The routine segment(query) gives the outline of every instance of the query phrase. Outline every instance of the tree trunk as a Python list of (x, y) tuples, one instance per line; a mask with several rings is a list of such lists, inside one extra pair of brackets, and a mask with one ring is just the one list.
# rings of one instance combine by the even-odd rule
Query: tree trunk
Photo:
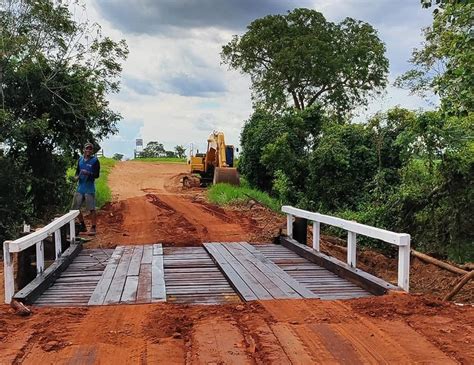
[(452, 299), (462, 288), (463, 286), (473, 278), (474, 278), (474, 271), (472, 271), (463, 276), (451, 292), (446, 295), (443, 299), (444, 301), (448, 301)]
[(295, 106), (298, 110), (301, 110), (301, 107), (297, 97), (296, 92), (292, 91), (291, 92), (294, 102)]
[(459, 268), (444, 262), (436, 259), (432, 257), (412, 249), (411, 254), (416, 257), (425, 262), (435, 265), (439, 267), (457, 274), (464, 275), (466, 275), (468, 272)]

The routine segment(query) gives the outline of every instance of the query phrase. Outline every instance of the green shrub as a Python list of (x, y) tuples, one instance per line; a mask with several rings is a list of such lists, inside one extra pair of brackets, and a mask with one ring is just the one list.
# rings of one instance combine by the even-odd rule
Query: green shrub
[(213, 203), (220, 205), (227, 205), (235, 203), (244, 203), (251, 200), (255, 200), (273, 210), (273, 211), (280, 212), (281, 208), (281, 202), (271, 197), (266, 193), (250, 187), (244, 180), (241, 186), (235, 186), (224, 183), (213, 185), (207, 190), (208, 199)]

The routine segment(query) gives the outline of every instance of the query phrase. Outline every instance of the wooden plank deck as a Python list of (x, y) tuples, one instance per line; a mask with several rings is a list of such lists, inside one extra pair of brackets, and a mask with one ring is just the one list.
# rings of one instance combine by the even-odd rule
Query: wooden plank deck
[(205, 243), (204, 246), (219, 265), (228, 279), (244, 300), (286, 299), (307, 298), (315, 298), (316, 296), (307, 288), (296, 280), (290, 277), (286, 272), (266, 258), (247, 243)]
[(90, 298), (103, 274), (107, 264), (114, 250), (112, 249), (83, 249), (65, 271), (61, 273), (57, 280), (32, 303), (39, 306), (49, 305), (47, 306), (83, 306), (87, 305)]
[(372, 296), (369, 292), (363, 289), (349, 281), (340, 277), (326, 269), (319, 266), (300, 256), (282, 245), (268, 244), (263, 245), (253, 245), (252, 247), (281, 268), (290, 276), (310, 290), (319, 298), (324, 300), (347, 299)]
[(156, 245), (138, 246), (118, 246), (115, 250), (109, 263), (101, 279), (97, 285), (87, 304), (91, 305), (124, 304), (134, 304), (147, 303), (166, 300), (166, 292), (163, 273), (163, 260), (161, 243)]
[(203, 247), (163, 247), (164, 257), (164, 277), (166, 285), (167, 301), (175, 303), (200, 304), (214, 304), (237, 303), (241, 301), (239, 297), (206, 251)]
[(115, 250), (83, 249), (78, 256), (50, 287), (35, 300), (34, 305), (69, 306), (151, 303), (166, 300), (173, 303), (202, 304), (219, 304), (240, 302), (241, 298), (246, 301), (271, 299), (300, 298), (342, 299), (370, 296), (368, 292), (354, 284), (311, 262), (281, 245), (252, 245), (242, 243), (207, 243), (202, 247), (164, 247), (160, 244), (140, 246), (118, 246)]

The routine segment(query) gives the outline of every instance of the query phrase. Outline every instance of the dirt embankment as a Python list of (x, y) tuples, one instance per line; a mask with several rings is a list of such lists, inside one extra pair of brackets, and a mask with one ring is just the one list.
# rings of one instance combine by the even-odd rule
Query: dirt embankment
[(88, 309), (53, 309), (35, 308), (33, 316), (25, 319), (9, 314), (6, 306), (0, 306), (0, 351), (2, 364), (145, 364), (149, 363), (178, 364), (344, 364), (388, 363), (407, 364), (417, 363), (446, 364), (456, 363), (469, 364), (474, 363), (474, 309), (442, 303), (424, 296), (396, 295), (347, 301), (292, 300), (258, 302), (236, 305), (210, 306), (183, 306), (164, 303), (151, 305), (92, 307)]

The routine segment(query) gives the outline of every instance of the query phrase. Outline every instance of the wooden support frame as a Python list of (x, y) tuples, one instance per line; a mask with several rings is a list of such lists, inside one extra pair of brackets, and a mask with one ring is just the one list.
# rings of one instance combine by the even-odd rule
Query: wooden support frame
[(297, 241), (289, 237), (281, 236), (280, 239), (280, 244), (288, 248), (304, 258), (332, 272), (340, 277), (348, 280), (375, 295), (382, 295), (386, 293), (390, 290), (399, 291), (400, 288), (361, 270), (353, 267), (335, 258), (316, 251), (307, 246), (299, 244)]
[(357, 234), (381, 240), (393, 245), (398, 246), (399, 250), (398, 275), (398, 286), (407, 292), (409, 291), (410, 246), (410, 235), (403, 233), (397, 233), (382, 229), (335, 217), (312, 212), (289, 206), (283, 206), (281, 211), (287, 214), (287, 236), (293, 239), (293, 217), (298, 217), (307, 219), (313, 222), (313, 248), (315, 252), (319, 252), (319, 243), (320, 225), (321, 223), (344, 229), (348, 231), (347, 244), (347, 265), (356, 269), (356, 258), (357, 246), (356, 241)]
[(67, 267), (82, 249), (82, 244), (73, 244), (52, 264), (42, 273), (36, 277), (36, 278), (17, 293), (13, 295), (13, 299), (20, 301), (27, 304), (31, 304), (42, 292), (46, 290)]
[(320, 223), (318, 222), (313, 222), (313, 238), (312, 242), (313, 246), (313, 249), (318, 252), (320, 251)]
[(44, 241), (40, 241), (36, 243), (36, 260), (37, 276), (41, 275), (43, 273), (45, 265), (44, 262)]
[(44, 227), (32, 233), (13, 241), (7, 241), (3, 242), (4, 261), (5, 303), (9, 304), (13, 297), (15, 289), (14, 276), (14, 271), (11, 254), (20, 252), (34, 245), (36, 246), (36, 256), (37, 278), (43, 275), (45, 266), (44, 263), (44, 245), (43, 240), (54, 233), (55, 241), (55, 253), (56, 261), (61, 257), (62, 253), (61, 228), (69, 223), (71, 245), (75, 244), (75, 219), (79, 214), (79, 210), (71, 210), (70, 212), (56, 219)]
[(355, 258), (357, 257), (356, 250), (356, 233), (354, 232), (349, 231), (348, 233), (347, 240), (347, 264), (350, 266), (355, 268), (357, 259)]

